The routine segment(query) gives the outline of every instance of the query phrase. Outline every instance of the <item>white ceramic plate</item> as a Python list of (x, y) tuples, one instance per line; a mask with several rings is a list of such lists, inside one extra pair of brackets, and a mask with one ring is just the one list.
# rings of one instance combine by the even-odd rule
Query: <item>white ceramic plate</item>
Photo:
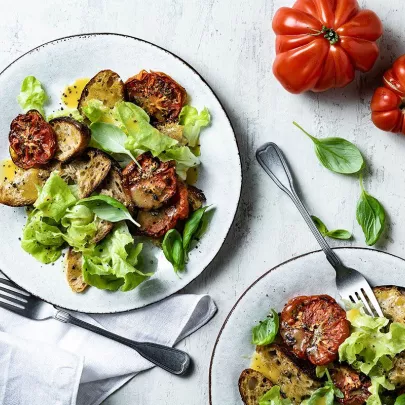
[[(287, 301), (297, 295), (328, 294), (340, 301), (335, 284), (335, 273), (322, 252), (318, 251), (306, 254), (283, 263), (263, 275), (244, 292), (229, 314), (219, 334), (212, 354), (210, 370), (210, 405), (222, 405), (226, 404), (243, 405), (238, 390), (238, 380), (242, 371), (249, 367), (251, 355), (254, 351), (254, 346), (250, 343), (251, 337), (251, 328), (260, 320), (265, 318), (271, 308), (281, 311)], [(405, 260), (389, 254), (375, 250), (359, 248), (337, 248), (337, 253), (348, 266), (358, 270), (367, 278), (371, 285), (390, 285), (405, 286)]]
[(178, 278), (158, 248), (152, 248), (148, 253), (148, 262), (156, 274), (136, 289), (128, 293), (116, 292), (112, 293), (91, 288), (84, 294), (72, 293), (66, 281), (61, 260), (52, 265), (42, 265), (21, 249), (19, 239), (25, 220), (25, 211), (0, 205), (0, 270), (23, 288), (49, 302), (68, 309), (94, 313), (110, 313), (138, 308), (158, 301), (185, 287), (205, 269), (220, 249), (232, 224), (238, 205), (241, 187), (241, 166), (236, 140), (229, 120), (217, 97), (197, 72), (182, 60), (165, 50), (147, 42), (131, 37), (112, 34), (91, 34), (64, 38), (50, 42), (32, 50), (15, 61), (0, 74), (0, 86), (2, 93), (0, 100), (1, 119), (0, 124), (0, 159), (8, 158), (8, 135), (10, 123), (15, 116), (22, 112), (16, 100), (22, 80), (28, 75), (34, 75), (44, 84), (51, 103), (46, 107), (47, 113), (58, 109), (62, 91), (66, 85), (73, 83), (76, 78), (93, 76), (102, 69), (113, 69), (125, 80), (143, 69), (165, 72), (185, 87), (193, 105), (200, 109), (207, 106), (212, 115), (212, 125), (203, 131), (201, 139), (201, 165), (197, 186), (203, 190), (207, 198), (207, 203), (215, 207), (215, 212), (209, 228), (196, 249), (191, 252), (187, 270)]

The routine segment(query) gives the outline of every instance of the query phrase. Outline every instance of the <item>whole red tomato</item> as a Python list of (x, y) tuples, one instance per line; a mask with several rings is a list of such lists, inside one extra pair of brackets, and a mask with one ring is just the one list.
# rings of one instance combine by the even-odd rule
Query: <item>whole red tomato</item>
[(401, 132), (405, 135), (405, 122), (404, 118), (405, 98), (405, 54), (396, 60), (391, 68), (384, 74), (383, 81), (384, 87), (379, 87), (375, 92), (371, 102), (372, 118), (375, 125), (382, 130), (396, 133)]
[(357, 0), (298, 0), (292, 8), (282, 7), (276, 13), (273, 20), (273, 29), (276, 34), (276, 57), (273, 67), (273, 71), (276, 77), (285, 88), (292, 93), (300, 93), (310, 90), (318, 92), (338, 87), (344, 87), (354, 79), (355, 70), (366, 72), (372, 68), (379, 54), (379, 50), (375, 42), (382, 34), (383, 30), (381, 21), (375, 13), (369, 10), (360, 10)]

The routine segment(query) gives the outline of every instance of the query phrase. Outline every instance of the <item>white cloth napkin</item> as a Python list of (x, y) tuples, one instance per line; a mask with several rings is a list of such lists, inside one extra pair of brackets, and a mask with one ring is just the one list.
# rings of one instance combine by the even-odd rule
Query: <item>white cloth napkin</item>
[[(42, 321), (32, 321), (0, 308), (0, 404), (5, 405), (77, 405), (98, 405), (112, 393), (138, 373), (153, 366), (130, 348), (77, 327), (64, 324), (53, 319)], [(72, 314), (88, 322), (99, 325), (116, 333), (134, 340), (154, 342), (171, 346), (198, 329), (210, 320), (216, 312), (216, 305), (208, 295), (175, 295), (159, 303), (131, 312), (109, 315), (96, 315)]]

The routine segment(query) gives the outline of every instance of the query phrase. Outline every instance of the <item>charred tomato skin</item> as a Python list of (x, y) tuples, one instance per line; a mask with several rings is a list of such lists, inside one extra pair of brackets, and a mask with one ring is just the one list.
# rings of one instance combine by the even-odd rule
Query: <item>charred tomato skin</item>
[(155, 210), (160, 208), (168, 202), (177, 193), (177, 179), (175, 171), (175, 165), (174, 161), (162, 162), (157, 158), (155, 158), (148, 152), (141, 155), (137, 158), (137, 162), (132, 162), (122, 171), (124, 188), (128, 191), (135, 206), (139, 209), (145, 211)]
[(325, 365), (337, 359), (339, 347), (350, 334), (350, 326), (349, 322), (346, 318), (346, 313), (337, 303), (333, 298), (327, 295), (320, 295), (316, 296), (303, 296), (295, 297), (286, 304), (281, 314), (281, 321), (280, 334), (285, 344), (291, 348), (295, 355), (299, 358), (308, 360), (315, 365)]
[(345, 365), (340, 365), (330, 370), (332, 380), (335, 386), (343, 393), (344, 397), (342, 398), (337, 398), (338, 402), (345, 405), (364, 405), (371, 394), (369, 390), (371, 383), (370, 379), (366, 375), (357, 372), (350, 367)]
[(170, 201), (167, 206), (155, 211), (139, 211), (136, 220), (141, 225), (138, 231), (139, 234), (155, 238), (159, 238), (165, 235), (167, 231), (176, 227), (178, 221), (185, 219), (189, 216), (190, 208), (189, 206), (187, 186), (183, 182), (179, 180), (177, 184), (177, 193)]
[(10, 127), (9, 140), (12, 160), (18, 166), (24, 169), (29, 169), (35, 166), (47, 164), (52, 159), (56, 151), (57, 144), (55, 133), (51, 125), (46, 122), (38, 111), (34, 110), (30, 110), (25, 114), (18, 115), (11, 123)]
[(130, 101), (138, 105), (146, 111), (151, 118), (152, 124), (163, 124), (177, 121), (182, 108), (186, 102), (187, 96), (186, 90), (172, 78), (164, 73), (143, 70), (136, 75), (128, 79), (125, 84), (126, 98)]

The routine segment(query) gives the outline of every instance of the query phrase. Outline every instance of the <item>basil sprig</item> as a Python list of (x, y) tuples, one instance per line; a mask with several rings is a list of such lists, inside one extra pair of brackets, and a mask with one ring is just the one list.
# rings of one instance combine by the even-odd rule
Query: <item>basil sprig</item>
[(311, 135), (306, 131), (297, 123), (293, 121), (293, 124), (303, 132), (313, 141), (316, 155), (317, 155), (318, 159), (323, 166), (332, 172), (344, 174), (349, 174), (358, 173), (364, 166), (364, 160), (358, 148), (352, 143), (342, 138), (335, 137), (323, 138), (319, 139)]
[(176, 273), (183, 270), (189, 253), (192, 240), (197, 239), (204, 233), (207, 227), (208, 223), (206, 211), (209, 207), (203, 207), (192, 213), (192, 214), (186, 222), (184, 228), (182, 236), (176, 229), (170, 230), (166, 233), (162, 243), (162, 247), (166, 258), (173, 266), (174, 270)]
[(115, 199), (109, 196), (105, 195), (97, 195), (93, 196), (79, 200), (78, 204), (84, 205), (92, 211), (101, 219), (112, 222), (117, 222), (127, 220), (133, 223), (139, 227), (140, 225), (134, 220), (126, 207), (121, 203)]
[(343, 229), (338, 229), (330, 231), (328, 229), (324, 223), (319, 218), (315, 216), (311, 216), (311, 217), (317, 228), (321, 233), (324, 237), (325, 236), (335, 239), (344, 240), (348, 240), (352, 238), (352, 234), (348, 231)]
[(271, 344), (274, 340), (278, 332), (279, 328), (279, 317), (277, 313), (274, 309), (271, 309), (270, 313), (266, 319), (258, 323), (252, 330), (252, 344), (261, 346)]
[(357, 205), (356, 216), (358, 222), (362, 229), (365, 236), (367, 245), (370, 246), (374, 245), (379, 239), (384, 229), (386, 216), (384, 208), (377, 199), (366, 192), (363, 185), (362, 175), (360, 175), (360, 180), (361, 194)]
[(165, 235), (162, 246), (164, 254), (166, 258), (173, 266), (175, 273), (184, 270), (185, 260), (185, 254), (183, 246), (183, 241), (182, 237), (179, 232), (175, 229), (170, 229)]
[(128, 156), (140, 167), (139, 163), (130, 151), (126, 149), (125, 144), (127, 140), (127, 136), (121, 129), (116, 126), (112, 124), (100, 122), (95, 122), (90, 125), (91, 133), (91, 145), (108, 153), (111, 154), (111, 153), (124, 155), (124, 154)]

